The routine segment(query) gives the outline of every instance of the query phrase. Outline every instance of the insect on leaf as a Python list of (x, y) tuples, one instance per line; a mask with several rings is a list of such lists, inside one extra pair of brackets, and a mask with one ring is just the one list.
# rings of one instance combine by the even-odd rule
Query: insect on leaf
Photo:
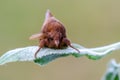
[(94, 48), (85, 48), (80, 45), (76, 44), (73, 44), (71, 45), (75, 47), (82, 52), (78, 53), (77, 51), (70, 47), (68, 47), (65, 49), (57, 49), (43, 48), (39, 51), (37, 57), (38, 57), (37, 60), (34, 56), (35, 52), (38, 48), (38, 46), (31, 46), (22, 48), (18, 48), (13, 50), (11, 50), (7, 52), (0, 57), (0, 65), (2, 65), (10, 62), (23, 61), (27, 61), (34, 62), (41, 65), (44, 65), (56, 59), (61, 57), (65, 57), (71, 55), (75, 56), (76, 57), (80, 57), (85, 56), (89, 58), (89, 59), (98, 60), (102, 58), (108, 54), (110, 54), (112, 51), (120, 49), (120, 42), (116, 43), (106, 46)]

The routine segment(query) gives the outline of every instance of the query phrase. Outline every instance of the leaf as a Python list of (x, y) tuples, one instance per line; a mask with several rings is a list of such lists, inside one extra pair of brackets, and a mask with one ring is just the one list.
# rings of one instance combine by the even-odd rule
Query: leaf
[(69, 56), (70, 55), (74, 55), (72, 56), (79, 57), (86, 56), (90, 59), (91, 59), (95, 60), (100, 59), (106, 55), (112, 52), (112, 51), (120, 49), (120, 42), (106, 46), (95, 48), (85, 48), (80, 45), (76, 44), (71, 44), (75, 47), (79, 50), (80, 50), (80, 53), (79, 53), (74, 49), (70, 47), (68, 47), (65, 49), (57, 49), (43, 48), (39, 51), (37, 55), (37, 59), (34, 58), (34, 55), (36, 51), (38, 48), (38, 46), (31, 46), (22, 48), (18, 48), (13, 50), (11, 50), (7, 52), (0, 57), (0, 65), (1, 65), (5, 64), (9, 62), (24, 61), (33, 61), (38, 64), (43, 65), (48, 63), (56, 59), (56, 58)]
[(117, 64), (115, 60), (114, 59), (110, 61), (108, 65), (108, 67), (105, 74), (104, 75), (102, 79), (103, 80), (120, 80), (120, 73), (119, 75), (120, 69), (120, 64)]

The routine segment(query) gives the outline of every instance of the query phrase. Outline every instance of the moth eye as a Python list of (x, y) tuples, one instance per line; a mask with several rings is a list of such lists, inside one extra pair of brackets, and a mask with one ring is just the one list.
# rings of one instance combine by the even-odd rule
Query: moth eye
[(48, 38), (48, 41), (53, 41), (53, 38)]

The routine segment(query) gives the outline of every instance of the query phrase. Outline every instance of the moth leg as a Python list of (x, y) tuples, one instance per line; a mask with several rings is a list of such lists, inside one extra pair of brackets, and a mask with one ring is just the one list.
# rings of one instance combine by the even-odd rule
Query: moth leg
[(41, 48), (45, 47), (46, 41), (45, 39), (41, 40), (40, 41), (40, 42), (38, 50), (35, 52), (34, 57), (37, 58), (37, 55)]
[(37, 51), (36, 51), (34, 55), (35, 59), (37, 58), (37, 55), (41, 48), (40, 46)]
[(63, 38), (62, 42), (63, 42), (68, 46), (74, 49), (79, 53), (81, 52), (76, 48), (71, 45), (70, 40), (66, 39), (68, 38)]

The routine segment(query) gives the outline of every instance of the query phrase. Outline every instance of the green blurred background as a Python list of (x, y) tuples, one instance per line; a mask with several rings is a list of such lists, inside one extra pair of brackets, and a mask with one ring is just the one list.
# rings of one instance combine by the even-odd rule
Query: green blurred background
[[(69, 38), (73, 43), (77, 43), (89, 48), (92, 47), (96, 47), (105, 45), (120, 41), (120, 1), (118, 0), (64, 0), (54, 0), (50, 1), (42, 0), (0, 0), (0, 55), (9, 50), (14, 49), (20, 47), (24, 47), (34, 45), (38, 45), (38, 41), (29, 41), (29, 36), (40, 31), (40, 29), (44, 20), (44, 15), (47, 9), (50, 9), (53, 14), (62, 22), (63, 22), (66, 27), (67, 31), (67, 34)], [(100, 60), (96, 61), (87, 59), (86, 57), (79, 58), (77, 59), (71, 56), (64, 58), (60, 58), (53, 62), (43, 67), (37, 65), (31, 62), (20, 62), (10, 63), (3, 66), (0, 66), (0, 80), (100, 80), (102, 76), (106, 69), (106, 65), (110, 59), (115, 58), (119, 63), (120, 61), (120, 51), (115, 51), (114, 54), (109, 55)]]

